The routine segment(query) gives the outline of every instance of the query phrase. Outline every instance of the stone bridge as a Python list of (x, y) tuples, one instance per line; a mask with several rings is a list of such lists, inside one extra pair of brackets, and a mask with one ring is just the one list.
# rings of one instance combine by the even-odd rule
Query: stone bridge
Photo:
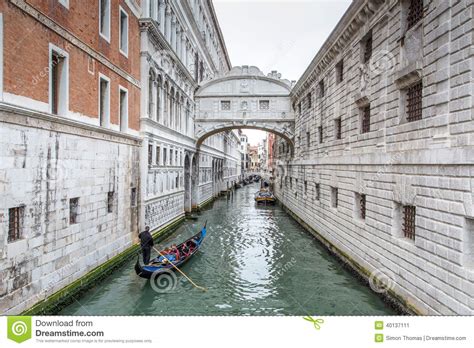
[(224, 76), (220, 76), (208, 82), (200, 87), (195, 93), (196, 107), (195, 132), (198, 148), (206, 138), (214, 134), (224, 131), (238, 128), (243, 129), (247, 128), (258, 129), (274, 133), (286, 139), (293, 151), (294, 145), (293, 139), (294, 133), (294, 116), (290, 100), (290, 91), (293, 85), (289, 80), (281, 79), (281, 75), (275, 71), (265, 76), (257, 67), (249, 66), (235, 67)]

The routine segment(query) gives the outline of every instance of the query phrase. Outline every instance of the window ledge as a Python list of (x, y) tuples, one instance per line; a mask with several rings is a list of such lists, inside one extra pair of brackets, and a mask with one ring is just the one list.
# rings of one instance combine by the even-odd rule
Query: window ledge
[(395, 74), (395, 83), (399, 89), (405, 89), (409, 87), (422, 79), (422, 62), (416, 61), (399, 70)]

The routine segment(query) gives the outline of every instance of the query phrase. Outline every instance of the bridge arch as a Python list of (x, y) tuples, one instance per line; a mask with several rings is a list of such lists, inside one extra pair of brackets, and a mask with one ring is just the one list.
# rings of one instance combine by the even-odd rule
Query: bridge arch
[(244, 66), (233, 68), (223, 76), (219, 76), (203, 85), (195, 93), (196, 106), (195, 123), (195, 134), (198, 148), (205, 139), (217, 133), (232, 129), (259, 129), (274, 133), (286, 140), (293, 153), (294, 145), (294, 114), (291, 106), (290, 93), (293, 84), (288, 80), (282, 79), (280, 74), (275, 71), (265, 75), (255, 66)]

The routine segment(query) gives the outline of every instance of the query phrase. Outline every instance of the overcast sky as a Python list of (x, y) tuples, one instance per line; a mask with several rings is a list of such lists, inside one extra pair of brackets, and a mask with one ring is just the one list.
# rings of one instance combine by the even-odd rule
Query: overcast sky
[[(266, 74), (274, 69), (282, 73), (282, 77), (291, 80), (298, 80), (346, 10), (352, 1), (346, 0), (292, 0), (282, 1), (260, 0), (214, 0), (213, 2), (224, 37), (231, 62), (233, 66), (248, 65), (254, 65), (258, 67)], [(249, 137), (249, 142), (255, 143), (265, 136), (263, 132), (252, 130), (243, 130)]]

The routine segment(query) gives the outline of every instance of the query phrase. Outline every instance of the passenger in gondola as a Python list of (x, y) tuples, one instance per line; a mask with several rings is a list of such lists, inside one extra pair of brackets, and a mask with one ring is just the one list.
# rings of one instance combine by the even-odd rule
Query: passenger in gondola
[(150, 232), (150, 227), (146, 226), (144, 231), (140, 233), (139, 234), (140, 243), (142, 251), (143, 257), (143, 261), (145, 265), (148, 265), (150, 261), (151, 249), (154, 245), (154, 244), (153, 238)]
[(173, 244), (171, 248), (171, 253), (174, 257), (176, 261), (179, 260), (180, 256), (180, 253), (176, 245), (177, 244)]

